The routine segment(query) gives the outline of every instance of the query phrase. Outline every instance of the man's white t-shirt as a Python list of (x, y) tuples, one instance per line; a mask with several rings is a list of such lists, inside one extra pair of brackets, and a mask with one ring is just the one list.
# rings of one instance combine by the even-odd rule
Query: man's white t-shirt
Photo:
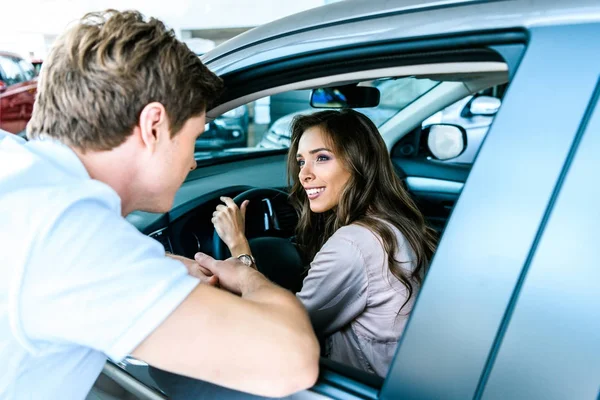
[(101, 371), (107, 357), (117, 362), (132, 352), (187, 296), (198, 285), (198, 280), (188, 275), (182, 263), (165, 257), (164, 249), (158, 242), (140, 233), (121, 216), (121, 204), (118, 194), (104, 183), (91, 179), (80, 160), (70, 148), (52, 140), (37, 140), (26, 142), (14, 135), (0, 134), (0, 399), (84, 399)]

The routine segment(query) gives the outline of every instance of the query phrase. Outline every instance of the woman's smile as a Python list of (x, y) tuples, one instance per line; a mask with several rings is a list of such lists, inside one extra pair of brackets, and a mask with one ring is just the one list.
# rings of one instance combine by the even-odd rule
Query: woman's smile
[(325, 191), (325, 187), (315, 187), (311, 188), (305, 188), (309, 200), (314, 200), (320, 196), (323, 191)]

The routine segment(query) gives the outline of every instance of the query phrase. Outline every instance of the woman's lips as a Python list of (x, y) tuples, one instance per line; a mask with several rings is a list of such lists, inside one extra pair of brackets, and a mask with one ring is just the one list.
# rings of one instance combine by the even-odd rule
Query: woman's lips
[(307, 195), (310, 200), (313, 200), (317, 198), (322, 194), (325, 189), (325, 187), (318, 187), (316, 188), (312, 188), (306, 189), (306, 191)]

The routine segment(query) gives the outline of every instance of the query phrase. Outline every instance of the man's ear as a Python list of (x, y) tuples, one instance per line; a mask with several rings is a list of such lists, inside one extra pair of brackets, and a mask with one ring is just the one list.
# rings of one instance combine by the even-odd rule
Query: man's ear
[(170, 137), (169, 132), (169, 123), (164, 106), (158, 102), (153, 102), (148, 104), (143, 108), (139, 118), (140, 138), (145, 147), (153, 151), (159, 141), (166, 137)]

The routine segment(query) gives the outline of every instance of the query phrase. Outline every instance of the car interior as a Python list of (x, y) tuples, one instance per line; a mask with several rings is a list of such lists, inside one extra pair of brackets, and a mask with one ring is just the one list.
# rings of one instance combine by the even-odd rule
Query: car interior
[[(468, 96), (476, 96), (484, 90), (506, 84), (509, 80), (509, 68), (504, 61), (471, 61), (422, 63), (328, 74), (258, 90), (239, 91), (241, 95), (232, 97), (206, 113), (208, 122), (231, 110), (269, 96), (299, 90), (332, 90), (346, 87), (377, 86), (382, 82), (403, 82), (389, 94), (382, 88), (379, 101), (390, 97), (397, 104), (392, 111), (378, 115), (367, 108), (356, 109), (375, 119), (397, 172), (430, 224), (441, 235), (470, 172), (471, 164), (452, 160), (469, 149), (469, 138), (462, 127), (454, 128), (458, 133), (460, 147), (458, 152), (447, 157), (437, 154), (431, 145), (432, 126), (423, 126), (423, 122), (446, 107)], [(134, 212), (126, 218), (143, 233), (159, 241), (170, 252), (192, 258), (198, 250), (222, 259), (228, 257), (228, 250), (216, 234), (210, 220), (221, 195), (232, 197), (238, 205), (247, 199), (251, 200), (246, 213), (246, 234), (260, 270), (277, 283), (295, 292), (301, 289), (303, 274), (309, 264), (296, 250), (293, 238), (297, 220), (296, 211), (287, 203), (286, 149), (252, 148), (198, 161), (198, 168), (191, 172), (176, 196), (172, 210), (165, 214)], [(146, 364), (131, 357), (117, 365), (109, 361), (99, 380), (106, 387), (134, 394), (134, 398), (166, 398), (148, 373)], [(369, 387), (381, 387), (383, 379), (324, 359), (329, 374), (349, 376)]]

